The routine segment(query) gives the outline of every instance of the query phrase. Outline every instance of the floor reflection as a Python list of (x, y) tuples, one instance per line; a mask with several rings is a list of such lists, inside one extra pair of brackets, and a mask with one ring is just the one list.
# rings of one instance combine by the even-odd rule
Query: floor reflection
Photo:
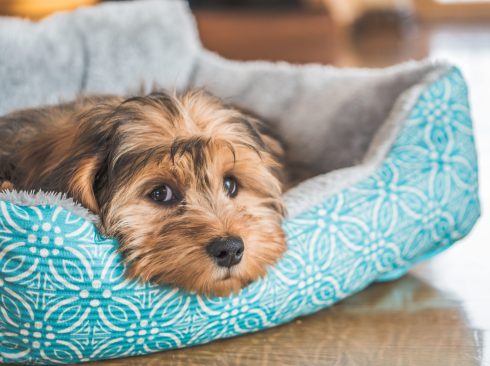
[(104, 364), (123, 365), (160, 365), (169, 363), (176, 365), (353, 365), (359, 366), (434, 365), (454, 366), (469, 365), (479, 365), (481, 357), (480, 351), (483, 341), (482, 332), (469, 326), (462, 300), (454, 296), (449, 300), (446, 292), (433, 287), (424, 280), (414, 275), (409, 275), (393, 283), (377, 284), (329, 309), (284, 326), (250, 335), (239, 337), (185, 350), (165, 352), (157, 355), (131, 359), (110, 361)]

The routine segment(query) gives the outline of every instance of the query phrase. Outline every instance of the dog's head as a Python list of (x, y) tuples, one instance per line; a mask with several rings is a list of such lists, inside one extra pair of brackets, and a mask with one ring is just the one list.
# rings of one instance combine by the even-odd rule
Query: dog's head
[(257, 121), (223, 104), (216, 98), (202, 92), (191, 92), (179, 97), (157, 93), (116, 102), (101, 100), (79, 115), (80, 122), (75, 132), (65, 132), (69, 141), (68, 157), (62, 158), (49, 173), (62, 176), (64, 171), (72, 172), (66, 184), (68, 193), (100, 216), (102, 232), (120, 240), (120, 249), (128, 265), (128, 273), (133, 277), (172, 285), (205, 294), (224, 295), (237, 291), (252, 281), (265, 274), (267, 266), (276, 262), (285, 249), (285, 239), (281, 226), (283, 212), (280, 183), (276, 176), (279, 165), (275, 157), (280, 148), (277, 142), (261, 132)]

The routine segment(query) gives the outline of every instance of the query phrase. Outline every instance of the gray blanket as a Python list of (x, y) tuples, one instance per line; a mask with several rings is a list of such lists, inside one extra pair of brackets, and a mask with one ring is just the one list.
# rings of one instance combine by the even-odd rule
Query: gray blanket
[(193, 21), (188, 12), (187, 5), (182, 1), (147, 1), (130, 3), (108, 3), (92, 8), (82, 8), (73, 12), (57, 14), (37, 23), (15, 18), (1, 18), (0, 27), (0, 115), (22, 107), (52, 103), (71, 99), (82, 93), (126, 93), (137, 90), (142, 86), (149, 90), (155, 83), (164, 87), (181, 89), (186, 86), (195, 67), (197, 55), (201, 48)]

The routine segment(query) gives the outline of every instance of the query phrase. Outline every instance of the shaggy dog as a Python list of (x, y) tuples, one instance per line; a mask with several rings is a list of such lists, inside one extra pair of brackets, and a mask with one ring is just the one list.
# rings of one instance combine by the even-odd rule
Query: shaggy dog
[(225, 296), (240, 289), (265, 274), (267, 266), (276, 262), (285, 249), (285, 237), (281, 227), (283, 212), (278, 157), (283, 153), (278, 142), (263, 132), (259, 122), (202, 91), (192, 91), (179, 96), (158, 92), (126, 99), (114, 96), (85, 97), (68, 104), (18, 111), (0, 118), (0, 189), (53, 191), (65, 193), (100, 217), (99, 229), (105, 235), (117, 238), (131, 278), (178, 286), (187, 290), (210, 295)]

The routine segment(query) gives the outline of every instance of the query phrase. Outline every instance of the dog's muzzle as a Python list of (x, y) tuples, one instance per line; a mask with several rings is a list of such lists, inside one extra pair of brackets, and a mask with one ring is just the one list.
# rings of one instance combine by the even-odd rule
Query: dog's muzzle
[(238, 264), (241, 260), (243, 256), (244, 250), (244, 244), (241, 238), (234, 236), (226, 237), (212, 239), (207, 246), (206, 250), (209, 256), (215, 261), (218, 266), (223, 267), (229, 268), (233, 266)]

